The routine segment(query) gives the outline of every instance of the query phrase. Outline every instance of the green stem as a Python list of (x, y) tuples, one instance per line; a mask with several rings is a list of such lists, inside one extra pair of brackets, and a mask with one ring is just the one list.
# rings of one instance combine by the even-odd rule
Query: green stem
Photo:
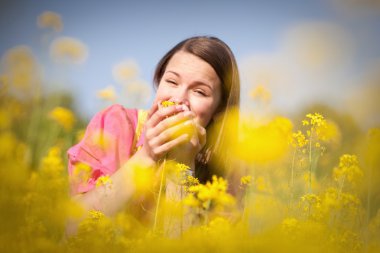
[(312, 138), (313, 134), (312, 129), (310, 133), (309, 146), (309, 192), (311, 195), (312, 191)]
[(294, 170), (295, 160), (297, 149), (295, 149), (293, 155), (291, 169), (291, 175), (290, 192), (290, 205), (293, 201), (294, 197)]
[(156, 206), (154, 222), (153, 229), (155, 232), (157, 228), (158, 217), (159, 207), (161, 199), (162, 192), (163, 188), (163, 184), (165, 171), (166, 164), (166, 160), (165, 158), (162, 164), (163, 168), (162, 169), (161, 177), (159, 190), (157, 202)]

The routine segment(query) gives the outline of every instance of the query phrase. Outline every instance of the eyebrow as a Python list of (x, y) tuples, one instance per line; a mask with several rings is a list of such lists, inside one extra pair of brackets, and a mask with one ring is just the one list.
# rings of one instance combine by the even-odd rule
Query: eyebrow
[[(213, 91), (213, 87), (207, 83), (200, 81), (196, 81), (193, 83), (203, 85), (208, 87), (209, 89)], [(171, 73), (177, 76), (178, 77), (180, 77), (180, 74), (174, 71), (171, 70), (165, 71), (164, 75), (166, 73)]]

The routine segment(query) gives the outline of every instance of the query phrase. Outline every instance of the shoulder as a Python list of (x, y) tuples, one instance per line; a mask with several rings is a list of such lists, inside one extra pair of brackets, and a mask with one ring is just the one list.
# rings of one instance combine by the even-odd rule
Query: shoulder
[(138, 109), (130, 109), (123, 106), (119, 104), (115, 104), (110, 106), (95, 114), (92, 118), (87, 128), (90, 129), (106, 129), (110, 130), (123, 128), (127, 127), (128, 128), (135, 128), (137, 124), (138, 120)]

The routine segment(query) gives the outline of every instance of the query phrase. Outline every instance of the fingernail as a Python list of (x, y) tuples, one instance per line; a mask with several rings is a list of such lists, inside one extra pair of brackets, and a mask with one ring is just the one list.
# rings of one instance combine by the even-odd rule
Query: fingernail
[(182, 104), (182, 107), (184, 111), (188, 111), (190, 109), (184, 104)]
[(177, 105), (176, 108), (176, 110), (181, 111), (183, 111), (184, 110), (182, 105)]

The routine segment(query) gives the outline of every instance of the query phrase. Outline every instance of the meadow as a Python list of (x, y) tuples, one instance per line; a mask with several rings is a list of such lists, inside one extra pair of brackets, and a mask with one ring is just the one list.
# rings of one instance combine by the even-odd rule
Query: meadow
[[(69, 197), (70, 181), (67, 170), (67, 149), (79, 141), (83, 136), (87, 122), (79, 117), (74, 108), (72, 96), (61, 92), (46, 92), (40, 66), (32, 50), (26, 46), (18, 46), (8, 50), (3, 56), (0, 78), (0, 248), (1, 252), (244, 252), (380, 252), (380, 127), (364, 129), (349, 115), (340, 113), (324, 105), (298, 109), (299, 113), (292, 118), (273, 114), (267, 117), (258, 117), (252, 112), (240, 113), (239, 136), (228, 136), (226, 147), (233, 155), (230, 173), (239, 171), (239, 178), (234, 180), (214, 176), (212, 181), (202, 184), (186, 173), (186, 166), (170, 161), (166, 161), (159, 179), (161, 186), (165, 180), (172, 180), (180, 189), (182, 198), (178, 199), (167, 197), (163, 187), (152, 187), (153, 174), (137, 168), (135, 183), (139, 191), (152, 193), (156, 206), (149, 222), (140, 222), (133, 214), (126, 211), (109, 218), (96, 209), (86, 213)], [(53, 41), (49, 51), (52, 58), (72, 64), (83, 61), (87, 55), (85, 45), (75, 39), (65, 37)], [(38, 19), (38, 26), (56, 32), (60, 31), (60, 19), (52, 13), (48, 13)], [(265, 88), (259, 86), (252, 89), (252, 100), (264, 107), (269, 95)], [(65, 236), (67, 222), (73, 219), (81, 219), (76, 235)], [(90, 168), (84, 164), (78, 164), (76, 174), (80, 180), (88, 180)], [(97, 92), (100, 98), (114, 103), (114, 90), (108, 89)], [(97, 186), (112, 190), (112, 182), (107, 175), (98, 179)], [(119, 77), (128, 78), (133, 72), (129, 65), (119, 71)], [(238, 185), (239, 196), (229, 194), (228, 184)], [(238, 115), (232, 110), (229, 121), (236, 122)], [(104, 149), (107, 145), (103, 142), (98, 144)]]

